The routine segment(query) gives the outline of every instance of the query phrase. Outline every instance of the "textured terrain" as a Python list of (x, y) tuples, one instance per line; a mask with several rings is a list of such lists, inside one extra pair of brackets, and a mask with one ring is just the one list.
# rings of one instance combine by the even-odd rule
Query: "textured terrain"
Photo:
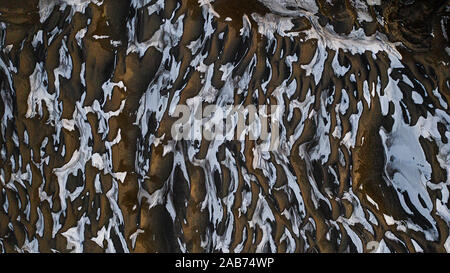
[[(446, 1), (381, 1), (381, 5), (370, 6), (363, 0), (330, 1), (315, 0), (102, 0), (0, 0), (0, 252), (413, 252), (450, 252), (450, 213), (449, 209), (450, 135), (450, 52), (448, 22), (450, 7)], [(170, 139), (171, 126), (178, 119), (172, 116), (175, 105), (186, 104), (196, 110), (195, 98), (205, 105), (280, 105), (284, 110), (281, 118), (280, 145), (276, 151), (266, 151), (264, 141), (191, 141)]]

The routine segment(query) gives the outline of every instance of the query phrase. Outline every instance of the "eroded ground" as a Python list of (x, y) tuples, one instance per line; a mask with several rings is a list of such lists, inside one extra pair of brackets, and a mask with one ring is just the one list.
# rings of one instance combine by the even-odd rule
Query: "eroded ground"
[[(372, 250), (370, 242), (375, 241), (379, 252), (450, 252), (449, 173), (450, 167), (449, 64), (448, 21), (450, 10), (445, 1), (382, 1), (382, 6), (369, 6), (363, 1), (278, 1), (192, 0), (16, 1), (0, 0), (0, 118), (0, 252), (363, 252)], [(267, 153), (264, 141), (173, 141), (170, 136), (171, 126), (177, 118), (170, 116), (175, 105), (190, 104), (195, 97), (205, 104), (262, 105), (282, 105), (280, 149)]]

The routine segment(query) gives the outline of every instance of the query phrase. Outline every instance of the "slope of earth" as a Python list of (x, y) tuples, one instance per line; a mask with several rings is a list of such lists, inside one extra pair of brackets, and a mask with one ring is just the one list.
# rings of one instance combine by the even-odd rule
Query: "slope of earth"
[[(0, 0), (0, 252), (370, 252), (450, 252), (450, 213), (449, 208), (450, 134), (449, 7), (446, 1), (381, 1), (380, 5), (369, 5), (363, 0), (214, 0), (34, 0), (20, 1)], [(188, 105), (193, 112), (208, 105), (279, 105), (282, 109), (278, 147), (274, 150), (267, 150), (268, 141), (260, 140), (173, 140), (170, 129), (177, 119), (173, 114), (177, 105)]]

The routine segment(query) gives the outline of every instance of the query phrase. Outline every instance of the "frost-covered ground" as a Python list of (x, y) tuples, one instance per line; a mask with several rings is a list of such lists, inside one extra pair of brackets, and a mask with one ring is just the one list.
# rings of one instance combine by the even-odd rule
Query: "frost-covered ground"
[[(370, 252), (450, 252), (449, 174), (450, 169), (449, 60), (448, 26), (449, 7), (421, 1), (397, 5), (388, 1), (372, 6), (361, 0), (346, 1), (348, 5), (322, 0), (250, 0), (245, 2), (233, 0), (133, 0), (129, 1), (42, 0), (0, 5), (0, 140), (0, 252)], [(268, 141), (238, 140), (172, 140), (171, 130), (177, 105), (188, 105), (192, 111), (211, 105), (279, 105), (281, 109), (279, 148), (274, 151), (267, 151)]]

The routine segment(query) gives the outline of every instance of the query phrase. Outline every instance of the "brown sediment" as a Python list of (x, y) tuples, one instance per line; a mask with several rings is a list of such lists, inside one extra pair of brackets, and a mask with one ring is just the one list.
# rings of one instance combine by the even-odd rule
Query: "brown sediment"
[[(381, 125), (379, 117), (381, 116), (380, 110), (380, 106), (377, 100), (372, 100), (372, 104), (370, 110), (366, 104), (359, 123), (361, 128), (357, 143), (353, 153), (353, 190), (357, 193), (361, 194), (360, 200), (367, 203), (367, 206), (374, 208), (383, 214), (390, 215), (397, 219), (404, 219), (405, 215), (399, 207), (395, 205), (399, 202), (398, 198), (392, 185), (387, 184), (386, 179), (383, 175), (386, 160), (391, 160), (385, 158), (384, 153), (383, 145), (378, 131)], [(364, 194), (368, 195), (378, 206), (377, 208), (368, 202)]]
[[(135, 10), (125, 1), (89, 4), (85, 13), (73, 13), (69, 5), (64, 10), (54, 9), (47, 20), (41, 24), (36, 1), (21, 2), (0, 0), (0, 21), (5, 22), (4, 43), (0, 57), (6, 65), (16, 67), (17, 71), (0, 71), (0, 86), (12, 99), (13, 117), (7, 121), (1, 147), (6, 155), (0, 159), (0, 167), (5, 184), (0, 184), (0, 251), (13, 252), (36, 237), (41, 252), (69, 252), (67, 238), (62, 234), (75, 226), (86, 216), (90, 222), (85, 226), (83, 252), (103, 252), (109, 246), (106, 240), (100, 245), (91, 240), (117, 216), (109, 192), (117, 192), (116, 201), (124, 223), (117, 224), (120, 235), (111, 227), (110, 236), (116, 251), (125, 251), (118, 238), (122, 236), (131, 252), (182, 252), (210, 252), (221, 251), (205, 244), (214, 236), (225, 236), (229, 223), (233, 222), (229, 252), (243, 244), (242, 252), (255, 252), (263, 239), (263, 227), (256, 223), (258, 202), (264, 199), (275, 220), (264, 219), (276, 248), (265, 245), (263, 251), (288, 251), (288, 241), (281, 238), (288, 233), (293, 235), (295, 252), (346, 252), (358, 249), (346, 228), (357, 234), (367, 252), (367, 242), (384, 240), (391, 251), (414, 252), (413, 239), (427, 252), (445, 252), (444, 245), (449, 235), (448, 224), (434, 206), (431, 214), (439, 234), (437, 241), (429, 242), (423, 232), (400, 230), (397, 226), (387, 224), (384, 214), (402, 222), (411, 221), (426, 230), (431, 224), (418, 213), (408, 214), (400, 204), (401, 193), (389, 182), (385, 168), (388, 160), (379, 130), (392, 131), (395, 106), (390, 102), (387, 116), (381, 113), (380, 97), (370, 95), (370, 108), (364, 97), (364, 81), (371, 91), (379, 83), (382, 96), (391, 76), (403, 95), (401, 108), (404, 121), (412, 126), (430, 113), (450, 113), (433, 91), (437, 90), (444, 101), (450, 101), (448, 59), (446, 33), (440, 32), (442, 16), (448, 14), (442, 1), (426, 2), (415, 1), (412, 5), (393, 3), (367, 9), (372, 22), (360, 22), (356, 9), (347, 1), (318, 1), (320, 25), (330, 24), (338, 34), (349, 34), (353, 29), (363, 28), (367, 36), (377, 31), (386, 34), (392, 42), (401, 42), (405, 47), (399, 47), (404, 68), (396, 68), (388, 75), (390, 60), (384, 52), (356, 54), (328, 49), (319, 83), (300, 66), (310, 64), (320, 45), (316, 39), (304, 40), (304, 35), (288, 37), (275, 33), (273, 42), (259, 32), (251, 14), (265, 15), (272, 12), (258, 1), (215, 0), (211, 7), (221, 16), (212, 18), (214, 33), (205, 41), (205, 7), (193, 0), (179, 1), (167, 0), (162, 10), (149, 14), (148, 9), (155, 1)], [(281, 151), (271, 152), (265, 163), (274, 167), (275, 182), (273, 186), (263, 169), (254, 166), (255, 148), (262, 142), (249, 140), (224, 142), (216, 151), (211, 151), (214, 143), (204, 140), (200, 142), (179, 141), (165, 154), (165, 145), (172, 145), (171, 127), (175, 120), (166, 110), (159, 119), (154, 108), (137, 121), (140, 101), (161, 76), (161, 72), (175, 67), (179, 75), (158, 91), (168, 99), (168, 106), (177, 99), (180, 105), (197, 96), (204, 85), (205, 74), (191, 65), (199, 55), (206, 56), (202, 64), (215, 66), (211, 85), (220, 91), (225, 85), (220, 66), (233, 64), (232, 78), (238, 82), (256, 57), (249, 83), (242, 94), (235, 92), (232, 100), (235, 105), (275, 105), (274, 90), (285, 82), (296, 81), (296, 89), (290, 97), (283, 93), (282, 99), (286, 105), (296, 100), (301, 103), (315, 96), (309, 109), (294, 108), (291, 120), (286, 115), (282, 117), (288, 141), (299, 125), (303, 126), (301, 136), (293, 141), (285, 163), (280, 161)], [(68, 175), (66, 191), (72, 193), (82, 186), (81, 194), (73, 200), (66, 198), (67, 207), (57, 220), (62, 225), (53, 237), (54, 215), (63, 210), (58, 181), (54, 170), (65, 166), (82, 144), (83, 131), (62, 128), (57, 142), (53, 136), (57, 130), (43, 101), (43, 116), (26, 117), (31, 86), (29, 78), (38, 63), (42, 63), (48, 78), (46, 92), (56, 94), (55, 80), (59, 81), (60, 94), (56, 101), (62, 104), (61, 119), (70, 120), (82, 96), (86, 96), (80, 107), (92, 106), (96, 99), (105, 113), (117, 111), (124, 102), (124, 110), (107, 121), (108, 133), (101, 133), (98, 113), (92, 112), (83, 117), (92, 134), (87, 144), (93, 153), (106, 154), (110, 170), (99, 170), (90, 157), (83, 169)], [(167, 53), (171, 56), (162, 63), (165, 54), (152, 45), (142, 54), (127, 51), (129, 39), (127, 25), (135, 17), (136, 42), (145, 43), (169, 20), (173, 23), (184, 15), (181, 39)], [(420, 137), (420, 145), (432, 170), (428, 184), (439, 185), (448, 178), (439, 157), (440, 145), (447, 144), (448, 123), (440, 122), (437, 129), (443, 141)], [(320, 144), (319, 119), (328, 119), (330, 130), (324, 133), (331, 149), (327, 160), (308, 158)], [(56, 77), (54, 71), (60, 64), (60, 49), (64, 42), (72, 64), (71, 78)], [(370, 222), (373, 233), (360, 223), (346, 226), (344, 219), (351, 219), (359, 205), (366, 219), (372, 214), (377, 224)], [(211, 184), (222, 211), (216, 224), (205, 200), (211, 193)], [(300, 32), (312, 28), (306, 16), (292, 19), (294, 26), (288, 33)], [(108, 81), (115, 83), (122, 81), (126, 88), (113, 87), (111, 98), (105, 100), (102, 85)], [(340, 65), (350, 68), (345, 75), (337, 76), (331, 65), (336, 53)], [(298, 203), (289, 182), (299, 187), (306, 214), (301, 216)], [(342, 139), (358, 125), (354, 147), (345, 146)], [(250, 19), (249, 38), (240, 37), (244, 14)], [(215, 154), (221, 171), (208, 169), (208, 153)], [(17, 180), (17, 172), (26, 173), (29, 163), (32, 177), (22, 185)], [(224, 162), (228, 157), (230, 152), (237, 171), (237, 181)], [(343, 89), (347, 92), (349, 108), (343, 113), (336, 110), (344, 96)], [(287, 214), (288, 210), (298, 213), (299, 234)], [(444, 198), (438, 190), (427, 190), (434, 204)], [(43, 31), (43, 43), (33, 47), (32, 42), (39, 29)], [(74, 36), (84, 28), (88, 28), (80, 46)], [(362, 114), (356, 124), (349, 119), (358, 113), (358, 103), (362, 104)], [(413, 102), (412, 91), (418, 92), (424, 99), (423, 104)], [(234, 198), (230, 215), (225, 201), (230, 193)], [(189, 45), (200, 39), (202, 46), (193, 53)], [(161, 203), (147, 196), (162, 191)], [(43, 235), (37, 235), (37, 221), (43, 220)], [(147, 121), (148, 134), (143, 135), (140, 123)], [(287, 64), (287, 56), (298, 56), (297, 62)], [(398, 237), (401, 242), (386, 237), (387, 230)], [(120, 135), (121, 140), (109, 149), (107, 145)], [(291, 182), (282, 164), (296, 177)], [(414, 87), (403, 81), (403, 75), (413, 80)], [(112, 173), (126, 173), (122, 182)], [(5, 105), (0, 103), (0, 115), (6, 115)], [(332, 135), (334, 129), (340, 126), (340, 136)], [(376, 20), (380, 13), (385, 21), (382, 25)], [(174, 162), (180, 154), (185, 165)], [(7, 74), (13, 78), (13, 87), (7, 81)], [(251, 199), (247, 200), (241, 195), (251, 192)], [(151, 137), (163, 139), (157, 145)], [(230, 192), (231, 185), (236, 182), (238, 187)], [(96, 178), (100, 181), (100, 192), (96, 187)], [(49, 142), (40, 149), (45, 137)], [(61, 29), (60, 33), (52, 34), (53, 29)], [(176, 215), (172, 220), (170, 205)], [(242, 209), (248, 201), (246, 213)], [(85, 73), (80, 75), (84, 63)]]
[(267, 13), (271, 11), (260, 2), (256, 0), (241, 1), (237, 0), (217, 0), (212, 3), (213, 8), (220, 16), (220, 21), (224, 22), (227, 17), (232, 19), (228, 24), (238, 29), (242, 28), (243, 20), (243, 16), (247, 15), (250, 20), (254, 23), (254, 22), (251, 16), (252, 13), (257, 13), (261, 15), (265, 15)]

